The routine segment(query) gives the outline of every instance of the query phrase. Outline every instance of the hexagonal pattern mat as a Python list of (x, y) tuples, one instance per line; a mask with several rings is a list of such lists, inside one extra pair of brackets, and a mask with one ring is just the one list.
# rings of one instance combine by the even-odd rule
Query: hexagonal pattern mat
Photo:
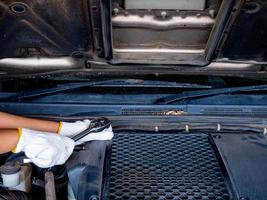
[(109, 182), (109, 199), (123, 199), (127, 200), (132, 199), (148, 200), (153, 199), (171, 200), (175, 199), (188, 200), (198, 199), (203, 200), (229, 200), (230, 196), (227, 189), (224, 178), (214, 153), (206, 135), (202, 134), (185, 135), (177, 134), (152, 134), (120, 133), (115, 136), (112, 147), (110, 175)]

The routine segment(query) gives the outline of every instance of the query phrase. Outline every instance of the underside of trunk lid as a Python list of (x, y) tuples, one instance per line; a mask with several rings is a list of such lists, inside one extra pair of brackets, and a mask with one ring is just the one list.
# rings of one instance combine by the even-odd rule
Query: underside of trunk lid
[[(229, 69), (232, 75), (253, 73), (257, 74), (265, 72), (264, 65), (266, 61), (266, 16), (266, 2), (262, 0), (247, 1), (229, 0), (193, 0), (187, 1), (175, 0), (159, 1), (103, 0), (99, 1), (93, 0), (72, 1), (68, 0), (61, 1), (57, 0), (48, 2), (25, 0), (18, 1), (8, 0), (1, 0), (0, 5), (0, 42), (2, 47), (0, 51), (0, 67), (2, 75), (23, 74), (47, 72), (51, 73), (57, 70), (74, 70), (86, 73), (97, 73), (98, 69), (101, 73), (108, 69), (112, 72), (125, 69), (129, 72), (135, 73), (137, 66), (140, 71), (149, 71), (151, 75), (165, 70), (185, 74), (189, 72), (193, 74), (207, 73), (214, 74), (219, 73), (229, 74)], [(189, 66), (193, 66), (197, 68), (192, 70)]]

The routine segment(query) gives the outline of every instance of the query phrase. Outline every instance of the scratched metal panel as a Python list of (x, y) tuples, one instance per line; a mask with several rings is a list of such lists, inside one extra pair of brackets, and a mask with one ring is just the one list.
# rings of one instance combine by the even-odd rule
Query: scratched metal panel
[(206, 1), (204, 0), (144, 0), (125, 0), (125, 8), (128, 9), (168, 9), (189, 10), (204, 10)]

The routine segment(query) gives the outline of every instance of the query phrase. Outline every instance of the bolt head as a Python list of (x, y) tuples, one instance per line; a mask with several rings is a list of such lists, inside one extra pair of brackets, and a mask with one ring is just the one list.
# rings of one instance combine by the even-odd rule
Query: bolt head
[(161, 14), (162, 18), (166, 18), (167, 14), (167, 12), (166, 11), (162, 11)]
[(114, 8), (113, 11), (113, 12), (116, 16), (119, 12), (119, 9), (118, 8)]

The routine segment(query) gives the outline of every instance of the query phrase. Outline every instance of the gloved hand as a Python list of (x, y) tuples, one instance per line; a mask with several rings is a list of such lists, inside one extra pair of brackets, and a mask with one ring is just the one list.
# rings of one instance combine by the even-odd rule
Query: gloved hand
[(75, 145), (77, 145), (87, 142), (95, 140), (111, 140), (113, 137), (114, 136), (113, 131), (111, 126), (108, 128), (107, 128), (100, 132), (92, 133), (91, 133), (86, 136), (75, 142)]
[[(74, 123), (66, 122), (60, 122), (59, 134), (70, 138), (80, 133), (88, 128), (89, 128), (90, 122), (90, 120), (86, 119), (87, 120), (72, 122)], [(81, 139), (74, 144), (78, 145), (81, 144), (85, 142), (96, 140), (111, 140), (113, 137), (113, 133), (111, 125), (110, 127), (100, 132), (94, 133), (92, 133)]]
[(25, 154), (33, 163), (39, 167), (44, 168), (48, 168), (57, 165), (61, 165), (65, 163), (73, 151), (74, 147), (74, 141), (66, 137), (51, 133), (47, 133), (36, 131), (29, 129), (21, 128), (23, 129), (19, 129), (19, 133), (20, 137), (19, 141), (16, 147), (13, 151), (15, 153), (21, 152), (25, 152)]
[(60, 126), (58, 132), (60, 135), (68, 137), (72, 137), (77, 134), (82, 132), (88, 128), (90, 124), (90, 120), (86, 119), (87, 120), (72, 122), (60, 122)]

